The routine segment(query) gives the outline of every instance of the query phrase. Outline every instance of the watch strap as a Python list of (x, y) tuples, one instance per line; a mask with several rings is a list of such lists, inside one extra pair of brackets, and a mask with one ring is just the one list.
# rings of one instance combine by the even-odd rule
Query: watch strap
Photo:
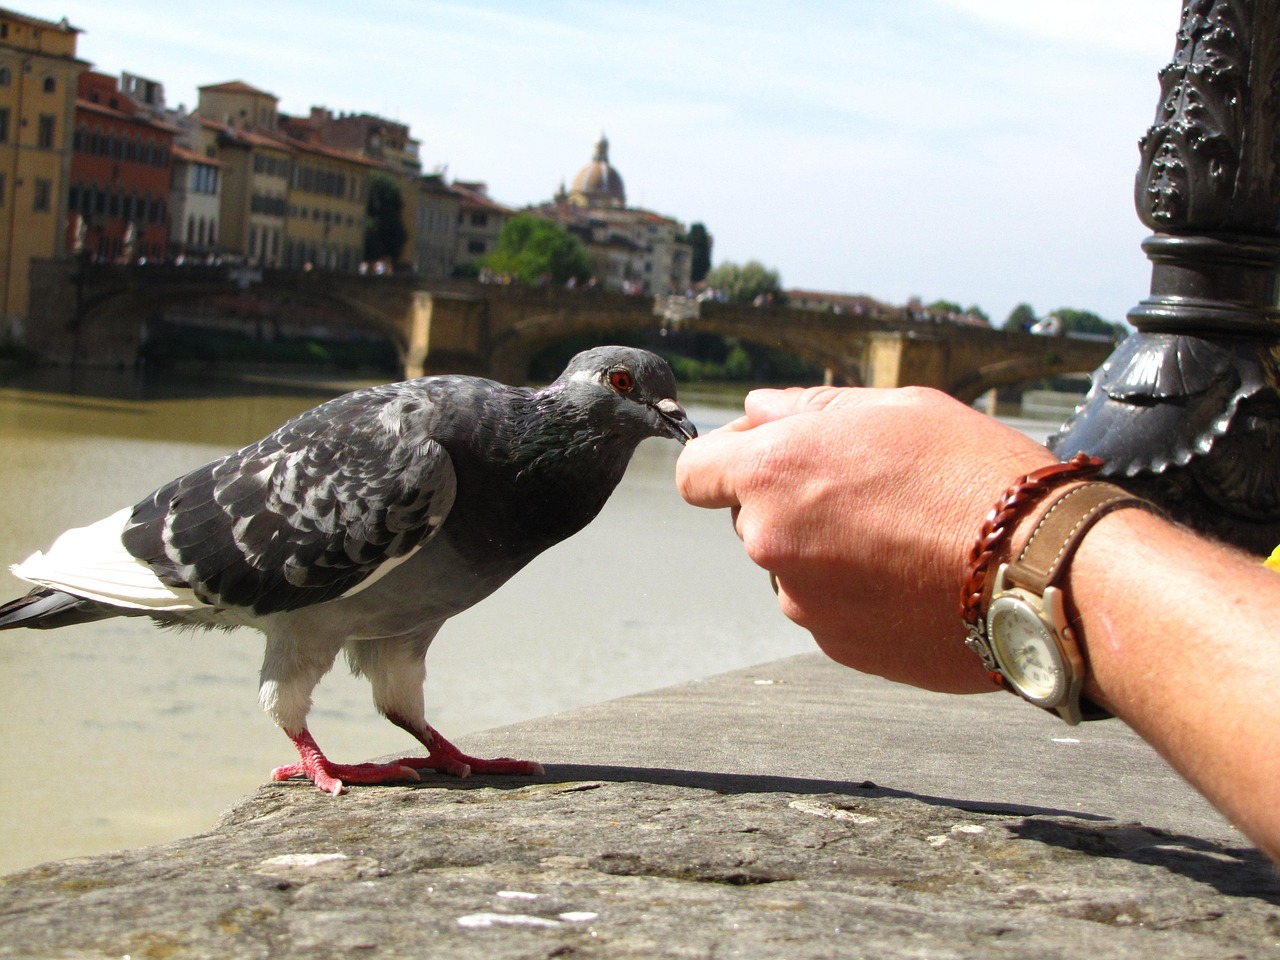
[(1128, 506), (1158, 512), (1155, 505), (1113, 484), (1100, 481), (1090, 481), (1070, 489), (1053, 500), (1035, 526), (1029, 539), (1016, 559), (1006, 568), (1006, 579), (1039, 595), (1058, 580), (1084, 535), (1095, 522), (1112, 511)]

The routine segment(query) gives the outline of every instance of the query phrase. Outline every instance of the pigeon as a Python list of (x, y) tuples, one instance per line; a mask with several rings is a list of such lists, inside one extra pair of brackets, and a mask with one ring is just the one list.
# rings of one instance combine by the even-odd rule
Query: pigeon
[[(417, 780), (423, 768), (463, 777), (476, 773), (538, 775), (541, 764), (508, 758), (481, 759), (465, 755), (427, 724), (424, 707), (425, 655), (442, 623), (491, 594), (539, 553), (584, 528), (606, 504), (641, 440), (661, 436), (688, 443), (698, 433), (677, 400), (675, 379), (666, 361), (647, 351), (611, 345), (580, 352), (552, 384), (536, 390), (463, 375), (433, 376), (357, 390), (300, 414), (265, 438), (167, 483), (136, 504), (88, 526), (66, 531), (51, 546), (10, 569), (36, 589), (0, 607), (0, 628), (53, 628), (115, 616), (145, 616), (163, 626), (202, 628), (252, 626), (265, 636), (259, 702), (294, 744), (300, 759), (273, 770), (273, 780), (303, 777), (335, 796), (349, 783), (374, 784)], [(370, 680), (376, 710), (420, 741), (428, 754), (387, 763), (337, 764), (326, 757), (306, 727), (313, 689), (342, 651), (354, 673)]]

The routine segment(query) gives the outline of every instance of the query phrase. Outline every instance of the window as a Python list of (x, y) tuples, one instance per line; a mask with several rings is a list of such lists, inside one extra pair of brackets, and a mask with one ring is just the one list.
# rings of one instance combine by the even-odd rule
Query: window
[(0, 172), (0, 209), (5, 205), (6, 181), (6, 175)]
[(473, 212), (470, 217), (470, 222), (472, 226), (479, 227), (487, 226), (488, 222), (488, 217), (487, 213), (479, 212)]
[[(6, 66), (4, 67), (0, 67), (0, 86), (10, 86), (12, 75), (10, 69)], [(2, 38), (4, 34), (0, 34), (0, 38)], [(8, 25), (0, 25), (0, 27), (6, 26)]]
[(468, 242), (468, 253), (473, 255), (480, 254), (484, 254), (486, 250), (485, 240), (472, 240)]
[(35, 211), (46, 212), (51, 209), (52, 193), (52, 183), (49, 179), (43, 178), (35, 178), (34, 201), (33, 207)]
[(42, 114), (38, 117), (37, 146), (43, 149), (50, 149), (54, 147), (56, 118), (52, 115)]
[(46, 76), (43, 80), (43, 92), (48, 93), (54, 93), (56, 90), (56, 79), (52, 76)]
[(9, 143), (10, 112), (9, 107), (0, 108), (0, 143)]

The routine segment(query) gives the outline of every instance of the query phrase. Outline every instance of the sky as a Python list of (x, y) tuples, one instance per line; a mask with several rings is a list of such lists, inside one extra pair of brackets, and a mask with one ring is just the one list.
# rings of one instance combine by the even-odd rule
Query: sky
[(547, 200), (588, 161), (602, 132), (631, 204), (707, 228), (714, 240), (713, 263), (759, 261), (779, 272), (784, 288), (863, 294), (898, 305), (915, 296), (980, 306), (998, 325), (1019, 302), (1042, 314), (1068, 306), (1118, 321), (1147, 294), (1151, 270), (1138, 245), (1147, 234), (1132, 205), (1139, 139), (1155, 118), (1159, 70), (1172, 56), (1181, 0), (734, 0), (538, 0), (324, 0), (221, 1), (197, 5), (163, 0), (28, 0), (14, 9), (80, 27), (79, 56), (105, 73), (132, 72), (164, 83), (168, 105), (195, 106), (198, 86), (238, 79), (278, 96), (281, 112), (305, 115), (313, 105), (339, 112), (373, 113), (409, 124), (427, 171), (442, 167), (450, 178), (485, 181), (493, 199), (515, 208)]

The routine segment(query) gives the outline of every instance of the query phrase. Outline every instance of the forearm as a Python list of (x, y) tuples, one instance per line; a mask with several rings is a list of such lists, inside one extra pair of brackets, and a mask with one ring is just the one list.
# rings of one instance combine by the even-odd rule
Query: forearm
[(1101, 520), (1085, 538), (1070, 567), (1069, 592), (1080, 619), (1090, 667), (1086, 692), (1134, 728), (1233, 822), (1275, 859), (1280, 859), (1280, 654), (1275, 641), (1280, 618), (1280, 580), (1256, 560), (1217, 546), (1148, 513), (1123, 509)]
[[(699, 506), (732, 509), (735, 528), (752, 560), (774, 574), (781, 607), (837, 662), (902, 682), (955, 694), (993, 689), (978, 659), (966, 648), (958, 601), (981, 520), (1009, 480), (1055, 462), (1047, 449), (938, 393), (921, 390), (761, 391), (748, 397), (744, 418), (686, 446), (677, 467), (677, 481), (684, 499)], [(1068, 569), (1067, 593), (1079, 615), (1092, 672), (1085, 693), (1124, 719), (1274, 859), (1280, 858), (1280, 576), (1254, 559), (1224, 550), (1142, 510), (1122, 509), (1105, 516), (1086, 533)], [(1005, 553), (1013, 553), (1028, 533), (1025, 523)]]

